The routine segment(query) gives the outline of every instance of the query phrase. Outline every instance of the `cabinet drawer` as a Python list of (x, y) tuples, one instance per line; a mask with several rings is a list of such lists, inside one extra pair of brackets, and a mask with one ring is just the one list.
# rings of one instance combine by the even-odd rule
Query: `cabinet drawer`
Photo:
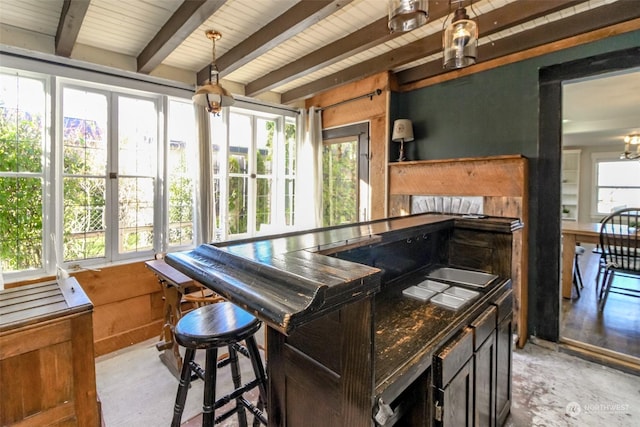
[(434, 357), (434, 384), (440, 388), (444, 388), (471, 357), (473, 353), (473, 328), (467, 327), (460, 332), (439, 351)]
[(474, 331), (474, 351), (477, 351), (478, 349), (484, 342), (495, 330), (497, 323), (497, 310), (495, 306), (492, 306), (488, 308), (470, 324)]
[(510, 289), (498, 297), (491, 303), (497, 307), (497, 315), (498, 323), (505, 319), (507, 316), (511, 316), (513, 309), (513, 293), (511, 289)]

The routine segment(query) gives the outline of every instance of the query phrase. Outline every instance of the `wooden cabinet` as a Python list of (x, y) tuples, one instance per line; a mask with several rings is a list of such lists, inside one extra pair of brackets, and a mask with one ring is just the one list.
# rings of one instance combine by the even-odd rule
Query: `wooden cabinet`
[(434, 417), (437, 426), (473, 427), (474, 415), (474, 370), (473, 347), (473, 328), (465, 328), (440, 351), (434, 358)]
[(509, 413), (511, 405), (512, 385), (511, 381), (512, 377), (513, 322), (512, 310), (513, 302), (513, 296), (512, 292), (507, 292), (494, 301), (497, 311), (496, 346), (496, 390), (495, 394), (496, 402), (496, 411), (497, 425), (503, 425)]
[(572, 150), (563, 150), (562, 155), (562, 218), (568, 220), (578, 220), (579, 195), (580, 169), (580, 158), (581, 150), (574, 149)]
[(72, 278), (63, 280), (36, 284), (0, 291), (0, 388), (2, 396), (0, 400), (0, 425), (5, 426), (98, 426), (100, 422), (96, 388), (92, 320), (93, 306), (76, 280)]
[(495, 299), (489, 307), (436, 353), (434, 360), (434, 379), (433, 416), (436, 426), (470, 426), (489, 427), (503, 425), (510, 411), (511, 395), (511, 362), (512, 350), (511, 333), (513, 296), (511, 289)]

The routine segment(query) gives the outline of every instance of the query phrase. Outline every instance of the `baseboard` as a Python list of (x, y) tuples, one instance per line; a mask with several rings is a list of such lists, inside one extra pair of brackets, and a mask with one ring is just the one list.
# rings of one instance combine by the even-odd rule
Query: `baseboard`
[(557, 344), (558, 350), (599, 364), (631, 374), (640, 376), (640, 358), (609, 350), (567, 338), (561, 338), (561, 342)]

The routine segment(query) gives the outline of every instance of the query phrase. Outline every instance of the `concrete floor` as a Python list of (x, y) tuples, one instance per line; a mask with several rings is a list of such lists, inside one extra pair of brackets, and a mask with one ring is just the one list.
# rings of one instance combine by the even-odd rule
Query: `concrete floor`
[[(510, 427), (539, 426), (553, 426), (600, 427), (604, 426), (629, 427), (640, 426), (640, 378), (534, 344), (530, 343), (523, 349), (514, 351), (513, 362), (513, 390), (511, 414), (505, 425)], [(154, 345), (155, 340), (150, 340), (97, 359), (96, 367), (98, 391), (102, 404), (103, 415), (106, 427), (170, 426), (177, 381), (160, 361)], [(189, 420), (200, 412), (202, 393), (202, 381), (195, 381), (190, 389), (184, 414), (183, 421)], [(225, 381), (221, 373), (218, 380)], [(234, 423), (222, 424), (230, 427)]]

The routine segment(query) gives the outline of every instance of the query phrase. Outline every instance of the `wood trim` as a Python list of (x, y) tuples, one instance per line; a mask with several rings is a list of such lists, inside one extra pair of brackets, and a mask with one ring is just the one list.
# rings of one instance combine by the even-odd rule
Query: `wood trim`
[(570, 354), (577, 355), (582, 358), (636, 375), (640, 375), (640, 358), (635, 357), (625, 354), (609, 350), (582, 342), (566, 338), (561, 338), (558, 347), (561, 351)]
[(306, 108), (313, 106), (322, 107), (338, 103), (379, 89), (383, 91), (381, 95), (343, 104), (323, 111), (323, 128), (330, 128), (367, 121), (370, 123), (369, 169), (370, 199), (370, 219), (380, 219), (386, 217), (386, 194), (383, 190), (386, 184), (388, 154), (387, 145), (390, 136), (389, 131), (388, 115), (390, 99), (389, 84), (390, 73), (383, 72), (349, 85), (328, 91), (306, 100)]
[[(389, 164), (389, 193), (395, 195), (444, 195), (521, 197), (525, 190), (525, 170), (522, 156), (495, 156), (495, 157), (413, 161), (393, 163)], [(428, 193), (423, 192), (428, 189)]]
[(631, 20), (568, 38), (529, 49), (481, 63), (462, 69), (402, 85), (398, 88), (400, 92), (407, 92), (431, 86), (466, 76), (544, 55), (592, 42), (638, 30), (640, 29), (640, 18)]

